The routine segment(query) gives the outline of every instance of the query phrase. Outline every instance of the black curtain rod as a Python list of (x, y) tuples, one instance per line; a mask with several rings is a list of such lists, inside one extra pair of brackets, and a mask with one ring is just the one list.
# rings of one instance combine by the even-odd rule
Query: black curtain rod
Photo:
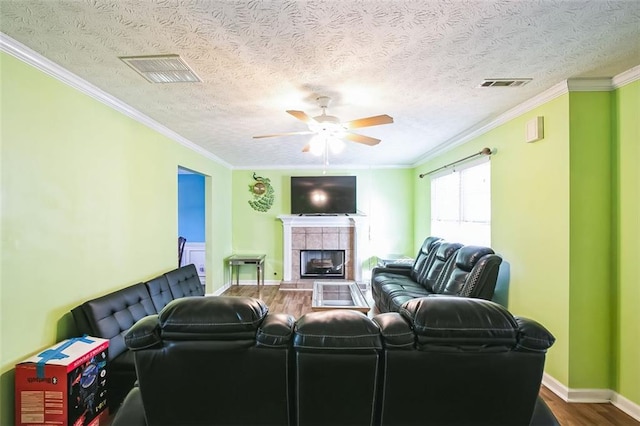
[(486, 147), (481, 150), (481, 151), (451, 163), (425, 173), (420, 174), (418, 178), (423, 178), (426, 176), (438, 171), (460, 163), (475, 157), (483, 155), (491, 155), (492, 153), (491, 149)]

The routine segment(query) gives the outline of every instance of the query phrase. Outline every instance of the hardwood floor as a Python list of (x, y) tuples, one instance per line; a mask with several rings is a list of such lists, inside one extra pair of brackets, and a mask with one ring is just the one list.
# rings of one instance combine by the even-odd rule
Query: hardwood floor
[(311, 312), (312, 295), (312, 291), (304, 290), (295, 290), (279, 291), (279, 287), (274, 285), (270, 286), (265, 286), (245, 285), (239, 286), (232, 286), (225, 291), (223, 295), (253, 297), (263, 300), (269, 308), (269, 312), (274, 313), (287, 313), (294, 316), (297, 319), (306, 313)]
[[(543, 385), (539, 394), (552, 411), (562, 426), (623, 426), (640, 425), (640, 423), (611, 404), (573, 403), (567, 403)], [(225, 291), (223, 295), (254, 297), (262, 299), (267, 305), (272, 313), (287, 313), (293, 315), (296, 319), (311, 311), (312, 292), (308, 290), (284, 290), (280, 291), (278, 286), (263, 286), (259, 288), (255, 286), (233, 286)]]
[(640, 423), (611, 404), (601, 403), (567, 403), (543, 385), (539, 394), (554, 414), (562, 426), (608, 425), (619, 426), (623, 426), (640, 425)]

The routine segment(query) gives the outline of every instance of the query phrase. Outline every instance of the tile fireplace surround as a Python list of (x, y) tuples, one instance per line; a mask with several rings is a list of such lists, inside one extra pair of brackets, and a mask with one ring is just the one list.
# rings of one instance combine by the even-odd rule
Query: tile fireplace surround
[(283, 222), (283, 282), (288, 283), (302, 281), (300, 277), (300, 250), (345, 250), (346, 268), (346, 280), (362, 281), (362, 265), (363, 261), (361, 257), (365, 242), (366, 234), (365, 221), (367, 217), (363, 215), (337, 216), (315, 216), (281, 215), (277, 218)]

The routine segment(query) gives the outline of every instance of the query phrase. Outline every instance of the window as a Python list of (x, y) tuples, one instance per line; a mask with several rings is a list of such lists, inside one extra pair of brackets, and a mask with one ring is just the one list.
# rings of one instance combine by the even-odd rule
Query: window
[(447, 171), (432, 177), (431, 182), (431, 235), (441, 237), (449, 241), (472, 245), (491, 246), (491, 216), (490, 163), (489, 159), (483, 159), (480, 163), (475, 162), (459, 167), (452, 171)]

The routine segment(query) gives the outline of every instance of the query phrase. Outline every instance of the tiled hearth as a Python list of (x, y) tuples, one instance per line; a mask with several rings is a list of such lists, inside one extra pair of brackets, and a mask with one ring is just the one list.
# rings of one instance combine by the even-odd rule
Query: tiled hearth
[(360, 281), (362, 276), (362, 261), (359, 255), (358, 247), (361, 238), (365, 236), (363, 228), (365, 217), (361, 215), (347, 216), (311, 216), (283, 215), (278, 217), (283, 223), (283, 279), (282, 284), (295, 285), (312, 283), (314, 279), (302, 279), (300, 275), (300, 250), (345, 250), (345, 279)]

